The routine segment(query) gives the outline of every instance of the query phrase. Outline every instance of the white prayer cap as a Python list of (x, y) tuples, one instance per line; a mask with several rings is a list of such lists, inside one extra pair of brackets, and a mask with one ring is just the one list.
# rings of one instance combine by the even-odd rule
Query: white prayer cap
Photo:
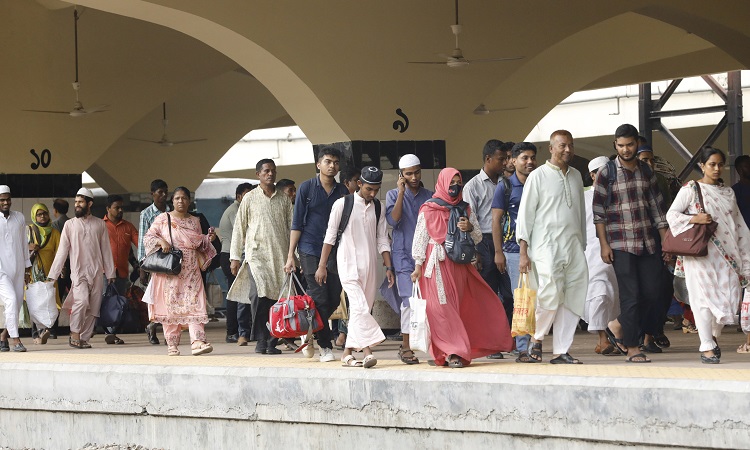
[(76, 195), (77, 196), (83, 196), (88, 197), (93, 199), (94, 197), (92, 191), (84, 187), (83, 187), (79, 189)]
[(421, 166), (421, 162), (417, 156), (413, 154), (406, 154), (400, 158), (399, 163), (399, 169), (403, 169), (416, 166)]
[(11, 193), (10, 188), (9, 186), (5, 185), (0, 185), (0, 194), (9, 194)]
[(609, 162), (609, 158), (605, 156), (598, 156), (590, 161), (588, 165), (588, 168), (589, 172), (594, 172), (604, 166)]

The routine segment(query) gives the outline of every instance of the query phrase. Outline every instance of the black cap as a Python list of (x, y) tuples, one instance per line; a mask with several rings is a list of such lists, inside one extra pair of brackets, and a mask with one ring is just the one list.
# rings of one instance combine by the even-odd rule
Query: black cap
[(364, 183), (371, 184), (382, 184), (383, 172), (379, 169), (372, 166), (367, 166), (362, 169), (361, 174), (360, 180)]

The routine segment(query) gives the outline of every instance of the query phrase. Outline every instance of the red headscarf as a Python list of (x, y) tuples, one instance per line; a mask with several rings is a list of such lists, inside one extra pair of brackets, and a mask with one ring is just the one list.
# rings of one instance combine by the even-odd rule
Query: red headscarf
[[(426, 226), (428, 233), (433, 240), (439, 244), (444, 243), (447, 230), (447, 225), (450, 215), (450, 210), (446, 207), (441, 206), (434, 202), (427, 201), (421, 206), (420, 212), (424, 213)], [(462, 177), (460, 173), (457, 169), (451, 168), (444, 168), (439, 174), (435, 187), (435, 192), (432, 198), (438, 198), (452, 205), (456, 205), (463, 200), (461, 191), (456, 198), (452, 198), (448, 193), (449, 187), (454, 176)], [(468, 205), (466, 209), (466, 215), (471, 214)]]

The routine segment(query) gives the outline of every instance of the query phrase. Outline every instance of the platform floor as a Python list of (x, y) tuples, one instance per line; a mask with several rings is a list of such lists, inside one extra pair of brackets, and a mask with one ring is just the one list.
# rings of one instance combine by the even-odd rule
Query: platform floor
[[(627, 363), (623, 356), (603, 356), (593, 353), (598, 339), (594, 334), (579, 330), (570, 353), (582, 361), (583, 365), (553, 365), (545, 362), (552, 358), (550, 351), (545, 348), (542, 364), (518, 364), (509, 353), (504, 360), (477, 359), (468, 367), (458, 370), (463, 373), (482, 373), (566, 375), (601, 377), (641, 377), (646, 378), (750, 381), (750, 354), (738, 354), (735, 349), (745, 341), (745, 335), (734, 326), (727, 326), (719, 341), (722, 348), (722, 360), (720, 365), (705, 365), (700, 362), (698, 335), (671, 329), (671, 324), (666, 324), (665, 332), (673, 345), (660, 354), (648, 354), (653, 362), (648, 364)], [(148, 343), (145, 333), (119, 335), (127, 343), (123, 345), (106, 345), (101, 334), (91, 338), (92, 349), (81, 350), (68, 347), (66, 335), (54, 340), (50, 339), (46, 345), (34, 345), (30, 338), (22, 339), (29, 352), (24, 353), (0, 353), (0, 366), (3, 362), (24, 363), (60, 363), (105, 365), (110, 364), (139, 364), (173, 366), (261, 367), (328, 368), (332, 370), (361, 370), (365, 369), (343, 367), (339, 361), (320, 363), (317, 358), (309, 359), (285, 350), (281, 355), (268, 356), (254, 353), (254, 342), (243, 347), (225, 342), (225, 323), (220, 321), (207, 324), (207, 337), (214, 347), (212, 354), (197, 357), (191, 356), (187, 332), (183, 333), (182, 357), (167, 357), (163, 337), (159, 335), (162, 345), (156, 346)], [(397, 355), (399, 342), (387, 340), (373, 349), (379, 363), (372, 370), (445, 371), (450, 369), (428, 365), (426, 355), (419, 353), (420, 365), (407, 366), (399, 361)], [(340, 359), (341, 350), (335, 349), (334, 354)]]

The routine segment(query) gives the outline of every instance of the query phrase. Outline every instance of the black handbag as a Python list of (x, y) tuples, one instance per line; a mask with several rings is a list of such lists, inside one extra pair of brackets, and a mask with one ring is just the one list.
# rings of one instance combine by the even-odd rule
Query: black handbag
[(110, 283), (107, 287), (102, 299), (97, 324), (102, 327), (118, 327), (122, 322), (125, 313), (128, 308), (128, 300), (123, 296), (118, 293), (113, 283)]
[(141, 265), (142, 270), (152, 273), (164, 273), (170, 275), (178, 275), (181, 271), (181, 266), (183, 255), (181, 250), (175, 248), (172, 239), (171, 218), (167, 212), (171, 251), (165, 253), (160, 249), (153, 253), (145, 257)]

